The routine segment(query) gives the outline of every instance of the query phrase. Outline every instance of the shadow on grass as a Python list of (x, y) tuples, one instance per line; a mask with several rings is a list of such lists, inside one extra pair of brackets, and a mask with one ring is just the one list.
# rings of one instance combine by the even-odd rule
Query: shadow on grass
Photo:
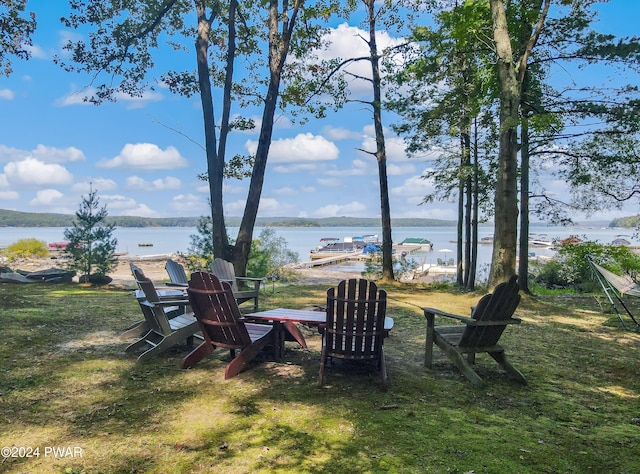
[[(389, 389), (382, 393), (377, 371), (341, 362), (327, 368), (324, 389), (317, 389), (320, 336), (308, 330), (309, 352), (288, 342), (284, 362), (274, 363), (271, 352), (263, 352), (241, 375), (228, 381), (222, 380), (229, 353), (219, 350), (188, 372), (176, 368), (189, 349), (182, 345), (144, 363), (135, 363), (135, 356), (121, 353), (127, 342), (108, 343), (110, 335), (141, 318), (137, 302), (125, 293), (62, 287), (46, 289), (8, 289), (20, 308), (0, 308), (2, 326), (0, 408), (2, 445), (80, 445), (85, 452), (82, 459), (8, 459), (2, 466), (6, 472), (57, 472), (66, 467), (77, 472), (465, 472), (632, 472), (637, 441), (640, 437), (638, 337), (607, 325), (611, 319), (574, 300), (525, 299), (518, 311), (524, 324), (508, 328), (501, 340), (513, 364), (523, 372), (530, 382), (526, 387), (508, 380), (491, 358), (478, 356), (477, 370), (487, 386), (475, 389), (437, 349), (434, 369), (423, 368), (424, 320), (419, 306), (435, 306), (463, 314), (479, 296), (392, 287), (389, 312), (396, 324), (385, 344)], [(263, 299), (269, 307), (302, 307), (323, 302), (325, 287), (298, 287)]]

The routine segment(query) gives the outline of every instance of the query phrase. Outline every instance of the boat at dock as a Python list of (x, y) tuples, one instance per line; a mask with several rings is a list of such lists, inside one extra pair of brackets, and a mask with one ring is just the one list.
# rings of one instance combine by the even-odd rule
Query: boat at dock
[(324, 259), (325, 258), (343, 254), (361, 254), (368, 245), (372, 245), (378, 244), (377, 235), (364, 235), (366, 236), (344, 237), (341, 242), (339, 238), (327, 237), (320, 239), (320, 244), (317, 248), (310, 251), (310, 260)]

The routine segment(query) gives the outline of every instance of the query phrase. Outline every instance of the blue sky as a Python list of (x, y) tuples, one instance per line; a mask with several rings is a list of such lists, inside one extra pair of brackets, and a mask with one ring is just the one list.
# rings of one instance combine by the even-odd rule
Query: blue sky
[[(65, 14), (66, 1), (30, 0), (27, 7), (36, 13), (38, 22), (31, 59), (26, 61), (13, 60), (13, 75), (0, 79), (0, 208), (31, 212), (74, 213), (91, 182), (111, 215), (134, 215), (150, 217), (195, 216), (208, 214), (206, 183), (197, 180), (196, 175), (205, 171), (202, 117), (198, 99), (175, 96), (162, 86), (140, 98), (123, 97), (115, 103), (94, 106), (81, 102), (82, 92), (91, 85), (88, 76), (66, 72), (52, 62), (54, 55), (64, 56), (61, 46), (69, 37), (78, 38), (78, 33), (64, 29), (58, 18)], [(352, 216), (377, 217), (380, 213), (377, 167), (373, 158), (359, 149), (374, 150), (371, 114), (361, 106), (353, 104), (323, 120), (312, 120), (304, 125), (296, 125), (286, 116), (279, 116), (274, 134), (259, 215), (313, 217)], [(456, 218), (456, 206), (450, 202), (419, 205), (424, 195), (433, 189), (430, 181), (419, 178), (430, 165), (425, 159), (405, 157), (403, 140), (386, 130), (392, 217)], [(599, 31), (621, 35), (637, 34), (636, 20), (640, 12), (640, 3), (635, 0), (615, 0), (601, 7)], [(343, 57), (367, 53), (357, 24), (336, 23), (332, 32), (333, 46), (326, 54)], [(225, 188), (225, 211), (230, 216), (242, 215), (248, 181), (230, 180)], [(257, 136), (256, 132), (237, 132), (230, 138), (229, 155), (254, 151)], [(389, 33), (380, 31), (378, 42), (382, 48), (399, 40)], [(636, 203), (619, 212), (607, 213), (606, 217), (639, 213)], [(180, 63), (195, 68), (194, 54), (190, 52), (179, 58)], [(366, 94), (362, 83), (353, 85), (355, 94)], [(550, 187), (562, 193), (562, 183), (549, 183)], [(384, 117), (387, 127), (394, 119), (387, 113)], [(176, 61), (175, 55), (162, 60)], [(258, 117), (258, 110), (247, 114)]]

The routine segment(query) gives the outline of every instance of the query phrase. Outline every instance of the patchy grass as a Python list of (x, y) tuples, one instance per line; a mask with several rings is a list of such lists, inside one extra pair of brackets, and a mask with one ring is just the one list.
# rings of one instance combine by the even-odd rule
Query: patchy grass
[[(637, 456), (640, 439), (640, 336), (623, 330), (615, 317), (601, 313), (595, 299), (572, 295), (546, 295), (538, 298), (524, 297), (517, 313), (524, 324), (509, 327), (501, 339), (513, 364), (529, 378), (527, 387), (509, 381), (488, 356), (479, 355), (476, 368), (488, 385), (480, 389), (471, 386), (436, 348), (434, 370), (423, 368), (424, 322), (420, 306), (431, 306), (466, 315), (479, 296), (404, 284), (385, 286), (391, 298), (389, 312), (396, 324), (385, 344), (390, 390), (381, 392), (376, 375), (355, 366), (328, 366), (325, 389), (317, 389), (320, 337), (308, 330), (309, 352), (289, 344), (284, 363), (274, 363), (267, 351), (237, 377), (225, 382), (222, 375), (229, 355), (220, 350), (190, 371), (176, 368), (189, 348), (181, 346), (145, 363), (136, 363), (134, 356), (122, 353), (128, 342), (117, 339), (118, 332), (142, 317), (136, 302), (128, 292), (71, 285), (0, 285), (0, 446), (41, 448), (39, 457), (5, 459), (0, 466), (2, 472), (67, 472), (82, 473), (192, 472), (421, 473), (568, 473), (637, 472)], [(265, 290), (261, 301), (264, 309), (282, 306), (300, 308), (323, 303), (325, 287), (291, 286)], [(82, 448), (81, 457), (69, 450), (66, 457), (45, 456), (45, 447)]]

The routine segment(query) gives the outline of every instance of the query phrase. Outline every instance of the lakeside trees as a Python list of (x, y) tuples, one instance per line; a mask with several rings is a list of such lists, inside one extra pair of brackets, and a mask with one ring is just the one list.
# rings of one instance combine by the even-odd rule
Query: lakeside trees
[[(547, 65), (561, 60), (595, 62), (617, 55), (629, 64), (637, 60), (637, 40), (616, 44), (614, 38), (581, 33), (592, 19), (578, 15), (596, 2), (586, 1), (573, 4), (570, 13), (563, 9), (569, 2), (561, 1), (509, 2), (480, 0), (460, 3), (450, 10), (462, 27), (441, 30), (442, 43), (451, 38), (456, 44), (450, 50), (438, 49), (434, 41), (424, 53), (447, 65), (449, 81), (437, 84), (446, 90), (443, 127), (452, 125), (450, 136), (459, 140), (458, 162), (443, 180), (448, 180), (449, 192), (459, 194), (460, 217), (458, 282), (472, 288), (474, 230), (477, 226), (481, 179), (492, 174), (496, 184), (495, 205), (496, 236), (491, 281), (496, 283), (514, 271), (519, 197), (520, 201), (520, 275), (526, 277), (528, 199), (535, 194), (529, 190), (529, 159), (557, 156), (562, 178), (591, 206), (601, 205), (603, 196), (615, 203), (636, 196), (637, 136), (637, 90), (616, 88), (617, 100), (602, 100), (606, 90), (596, 91), (593, 99), (568, 104), (575, 91), (554, 91), (548, 86)], [(210, 192), (218, 253), (242, 266), (251, 245), (265, 174), (275, 108), (280, 100), (299, 106), (310, 89), (302, 81), (289, 88), (292, 78), (304, 79), (293, 63), (286, 67), (289, 52), (302, 55), (322, 41), (316, 18), (329, 16), (335, 4), (328, 4), (321, 14), (306, 2), (254, 4), (240, 2), (170, 1), (150, 5), (131, 0), (123, 2), (74, 2), (78, 13), (65, 19), (70, 26), (101, 28), (86, 46), (82, 41), (69, 45), (79, 66), (68, 69), (96, 72), (96, 94), (87, 98), (97, 103), (112, 99), (117, 92), (143, 93), (151, 76), (161, 77), (172, 90), (185, 95), (200, 94), (203, 113)], [(257, 59), (261, 66), (249, 72), (262, 82), (255, 99), (263, 109), (260, 140), (253, 156), (229, 160), (225, 148), (226, 137), (234, 128), (251, 127), (250, 121), (231, 120), (233, 104), (249, 105), (248, 86), (233, 81), (237, 57)], [(175, 71), (164, 74), (154, 71), (153, 53), (168, 32), (197, 42), (196, 73)], [(228, 245), (221, 181), (228, 175), (251, 175), (251, 184), (237, 245)], [(488, 158), (483, 167), (475, 150), (481, 119), (492, 115), (501, 135), (497, 169)], [(594, 130), (589, 139), (578, 140), (560, 132), (567, 122), (589, 116), (601, 118), (604, 124), (589, 124)], [(97, 84), (102, 73), (122, 78), (121, 82)], [(304, 19), (305, 35), (296, 38), (296, 21)], [(390, 227), (390, 212), (382, 208), (384, 232)], [(576, 51), (564, 48), (570, 41), (583, 46)], [(269, 45), (270, 54), (261, 55), (258, 45)], [(214, 112), (215, 90), (222, 107)], [(370, 103), (380, 111), (380, 95)], [(376, 128), (376, 136), (384, 139), (381, 126)], [(269, 29), (261, 27), (260, 20), (268, 20)], [(385, 202), (381, 174), (381, 203)], [(562, 28), (561, 19), (574, 28)], [(122, 6), (133, 14), (122, 15)], [(489, 68), (489, 57), (498, 61)], [(200, 28), (194, 28), (194, 12)], [(375, 29), (368, 42), (375, 42)], [(470, 39), (483, 39), (474, 46)], [(557, 7), (549, 14), (551, 4)]]
[(8, 76), (13, 72), (12, 65), (12, 61), (13, 57), (23, 60), (29, 59), (31, 55), (29, 48), (32, 46), (32, 37), (37, 25), (35, 12), (26, 12), (27, 0), (3, 0), (0, 4), (0, 75)]
[[(168, 0), (161, 3), (132, 0), (121, 2), (105, 2), (101, 0), (80, 0), (72, 3), (72, 12), (62, 20), (66, 26), (74, 29), (89, 28), (89, 41), (69, 41), (65, 48), (73, 54), (69, 61), (57, 60), (67, 70), (91, 73), (97, 85), (94, 92), (84, 99), (97, 104), (114, 99), (120, 93), (137, 96), (154, 87), (149, 80), (155, 73), (176, 93), (187, 96), (199, 95), (202, 109), (213, 232), (213, 245), (216, 256), (233, 261), (237, 272), (244, 275), (250, 249), (262, 191), (282, 80), (289, 54), (304, 55), (310, 46), (318, 43), (318, 19), (328, 18), (338, 5), (331, 2), (314, 4), (302, 0), (286, 1), (270, 0), (264, 4), (234, 0), (223, 2), (215, 0)], [(255, 153), (248, 157), (235, 156), (231, 168), (227, 167), (226, 141), (231, 129), (253, 127), (253, 122), (242, 118), (231, 120), (233, 103), (258, 106), (262, 111), (259, 137)], [(230, 175), (250, 175), (250, 184), (240, 228), (234, 245), (230, 245), (227, 237), (223, 201), (223, 179)], [(171, 70), (159, 74), (153, 56), (161, 46), (173, 47), (176, 52), (187, 49), (185, 39), (195, 41), (196, 72)], [(249, 65), (241, 80), (236, 78), (235, 63), (238, 56), (243, 56)], [(221, 112), (218, 116), (214, 107), (214, 88), (218, 93)], [(304, 22), (304, 29), (296, 30), (299, 20)], [(251, 171), (241, 170), (247, 163)]]

